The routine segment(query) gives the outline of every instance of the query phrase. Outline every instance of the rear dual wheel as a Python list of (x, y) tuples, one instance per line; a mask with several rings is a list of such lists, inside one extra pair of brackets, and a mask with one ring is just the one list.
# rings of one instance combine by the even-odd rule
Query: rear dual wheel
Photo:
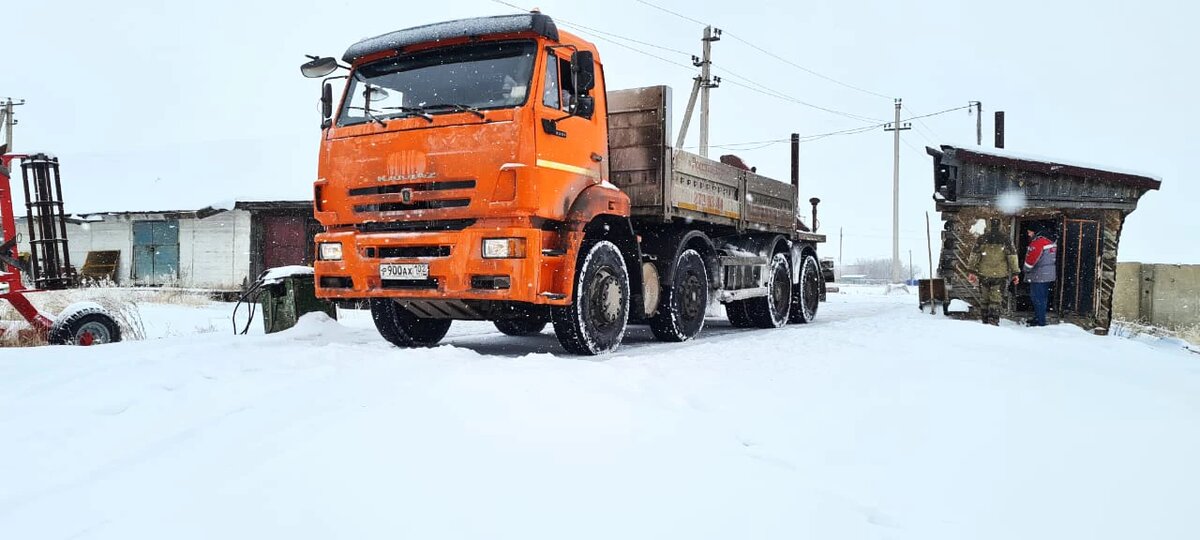
[(820, 300), (821, 289), (825, 286), (824, 278), (818, 261), (815, 256), (808, 254), (803, 257), (800, 267), (798, 282), (793, 285), (791, 307), (788, 323), (807, 323), (815, 320)]
[(780, 328), (788, 322), (792, 296), (791, 265), (785, 253), (776, 253), (767, 268), (767, 295), (728, 303), (725, 306), (728, 319), (733, 326), (741, 328), (757, 327), (762, 328)]
[(673, 272), (657, 312), (649, 321), (650, 327), (655, 337), (660, 341), (673, 342), (682, 342), (693, 338), (699, 334), (703, 327), (705, 314), (709, 301), (709, 284), (707, 270), (704, 260), (698, 252), (691, 248), (682, 252), (674, 264)]

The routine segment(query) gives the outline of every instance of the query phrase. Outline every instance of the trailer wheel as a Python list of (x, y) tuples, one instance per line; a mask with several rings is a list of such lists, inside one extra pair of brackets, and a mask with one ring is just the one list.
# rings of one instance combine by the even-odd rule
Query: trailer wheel
[(370, 299), (370, 309), (374, 323), (381, 336), (398, 347), (406, 348), (419, 347), (429, 347), (437, 344), (447, 333), (453, 321), (447, 319), (434, 319), (417, 317), (393, 299)]
[(103, 308), (97, 305), (74, 309), (70, 307), (64, 312), (65, 316), (61, 316), (53, 322), (48, 337), (49, 343), (56, 345), (74, 345), (89, 346), (117, 342), (121, 340), (120, 328), (113, 317)]
[(817, 258), (811, 255), (804, 255), (799, 274), (799, 282), (793, 286), (791, 306), (788, 323), (805, 323), (812, 322), (816, 316), (820, 300), (821, 290), (824, 286), (824, 280)]
[(768, 275), (768, 295), (746, 300), (746, 312), (753, 325), (762, 328), (779, 328), (787, 323), (791, 304), (792, 289), (790, 265), (787, 256), (781, 253), (776, 253), (773, 257), (767, 269)]
[(691, 248), (681, 253), (674, 266), (674, 272), (658, 311), (649, 321), (652, 332), (658, 340), (668, 342), (681, 342), (694, 338), (703, 329), (705, 312), (709, 301), (709, 286), (705, 262), (698, 252)]
[(623, 339), (629, 315), (630, 291), (628, 272), (623, 258), (618, 248), (610, 241), (585, 241), (581, 249), (576, 271), (574, 300), (569, 306), (553, 306), (551, 310), (553, 324), (558, 340), (567, 351), (574, 354), (593, 355), (614, 351)]
[(502, 319), (494, 321), (494, 326), (501, 332), (510, 336), (525, 336), (540, 334), (547, 325), (547, 321), (539, 318), (527, 317), (519, 317), (521, 318)]

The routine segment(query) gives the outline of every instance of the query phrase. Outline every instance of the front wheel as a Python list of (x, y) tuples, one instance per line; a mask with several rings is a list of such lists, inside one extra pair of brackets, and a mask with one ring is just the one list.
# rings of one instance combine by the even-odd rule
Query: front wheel
[(825, 284), (821, 269), (816, 257), (809, 255), (805, 255), (802, 260), (799, 275), (799, 281), (793, 287), (789, 318), (788, 323), (808, 323), (815, 320), (820, 300), (821, 290)]
[(697, 251), (689, 249), (681, 253), (674, 266), (674, 271), (660, 307), (655, 315), (649, 321), (652, 332), (658, 340), (669, 342), (682, 342), (693, 338), (699, 334), (704, 325), (705, 312), (709, 301), (709, 286), (706, 266), (703, 259)]
[(447, 333), (453, 321), (446, 319), (434, 319), (418, 317), (392, 299), (370, 299), (370, 306), (372, 317), (377, 329), (385, 339), (398, 347), (406, 348), (419, 347), (429, 347), (437, 344)]
[(528, 317), (520, 317), (522, 318), (502, 319), (494, 321), (495, 327), (501, 332), (510, 336), (526, 336), (535, 335), (541, 333), (548, 323), (543, 319)]
[(609, 241), (585, 241), (581, 248), (576, 270), (574, 297), (572, 303), (566, 306), (554, 306), (551, 311), (553, 324), (558, 340), (567, 351), (574, 354), (595, 355), (616, 350), (623, 338), (628, 319), (630, 299), (630, 289), (627, 269), (623, 258), (618, 248)]

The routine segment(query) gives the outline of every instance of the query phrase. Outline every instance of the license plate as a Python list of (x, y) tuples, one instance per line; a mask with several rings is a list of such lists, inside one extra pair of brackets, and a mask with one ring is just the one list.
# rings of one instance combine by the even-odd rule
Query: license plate
[(384, 280), (423, 280), (428, 278), (428, 264), (424, 263), (415, 263), (413, 264), (381, 264), (379, 267), (380, 278)]

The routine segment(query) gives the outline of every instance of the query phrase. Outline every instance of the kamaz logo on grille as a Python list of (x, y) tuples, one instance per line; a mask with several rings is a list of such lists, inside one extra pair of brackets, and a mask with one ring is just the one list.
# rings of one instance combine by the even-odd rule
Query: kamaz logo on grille
[(415, 180), (436, 178), (436, 173), (427, 170), (427, 162), (426, 155), (422, 152), (411, 150), (405, 150), (390, 154), (387, 158), (387, 174), (378, 176), (376, 181), (383, 182)]
[(378, 176), (376, 180), (379, 182), (386, 182), (399, 181), (423, 179), (431, 179), (437, 176), (435, 172), (429, 172), (427, 173), (418, 173), (403, 175), (384, 175)]

